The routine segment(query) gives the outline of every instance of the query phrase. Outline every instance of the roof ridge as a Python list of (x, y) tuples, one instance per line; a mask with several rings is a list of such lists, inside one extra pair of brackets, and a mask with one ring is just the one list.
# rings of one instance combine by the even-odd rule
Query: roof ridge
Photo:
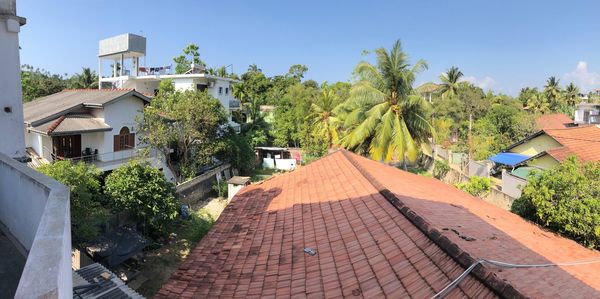
[(133, 88), (114, 88), (106, 89), (88, 88), (67, 88), (62, 90), (63, 91), (107, 91), (105, 92), (112, 91), (135, 91), (135, 89)]
[(51, 133), (64, 121), (65, 117), (65, 115), (61, 115), (57, 120), (53, 122), (54, 123), (50, 125), (47, 131), (47, 134)]
[[(408, 206), (399, 198), (382, 184), (356, 161), (347, 150), (340, 150), (344, 156), (371, 185), (397, 210), (434, 243), (456, 262), (466, 269), (478, 261), (469, 252), (465, 251), (456, 243), (451, 240), (424, 218)], [(498, 277), (495, 272), (484, 265), (480, 264), (470, 273), (474, 276), (488, 287), (501, 296), (509, 298), (528, 298), (525, 295), (510, 284)]]

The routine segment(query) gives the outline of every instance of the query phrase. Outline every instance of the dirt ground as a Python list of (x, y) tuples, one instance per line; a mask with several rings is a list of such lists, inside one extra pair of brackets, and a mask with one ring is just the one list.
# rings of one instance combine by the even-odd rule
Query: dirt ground
[(133, 287), (137, 285), (136, 291), (148, 298), (152, 298), (160, 288), (170, 277), (173, 272), (178, 268), (180, 264), (189, 254), (195, 245), (208, 230), (212, 224), (219, 216), (227, 204), (227, 198), (210, 198), (192, 205), (192, 210), (195, 216), (201, 220), (191, 221), (181, 221), (176, 226), (171, 240), (164, 245), (157, 249), (146, 252), (145, 261), (141, 267), (141, 273), (129, 285)]

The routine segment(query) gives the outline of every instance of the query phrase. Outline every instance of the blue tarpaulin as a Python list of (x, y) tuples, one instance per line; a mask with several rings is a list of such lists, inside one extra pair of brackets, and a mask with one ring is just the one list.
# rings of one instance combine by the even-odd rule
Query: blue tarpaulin
[(499, 153), (489, 158), (489, 160), (493, 161), (493, 162), (509, 166), (514, 166), (530, 158), (530, 156), (514, 153)]

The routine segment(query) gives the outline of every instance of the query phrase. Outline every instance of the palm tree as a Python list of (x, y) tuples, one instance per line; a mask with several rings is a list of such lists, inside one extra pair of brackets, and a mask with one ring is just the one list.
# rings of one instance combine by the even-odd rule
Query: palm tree
[(96, 73), (89, 68), (83, 67), (81, 74), (76, 74), (71, 78), (71, 82), (70, 86), (71, 88), (86, 89), (91, 89), (98, 88), (98, 77)]
[(579, 97), (579, 91), (578, 87), (573, 84), (573, 81), (566, 86), (565, 91), (565, 96), (568, 105), (573, 106), (576, 104)]
[(446, 98), (452, 96), (457, 95), (459, 84), (460, 78), (464, 75), (457, 67), (453, 66), (449, 69), (439, 77), (442, 83), (441, 85), (440, 92), (442, 93), (442, 97)]
[(250, 64), (248, 68), (248, 72), (262, 72), (262, 69), (258, 68), (259, 67), (255, 64)]
[(543, 114), (549, 111), (550, 105), (549, 101), (548, 100), (543, 93), (535, 93), (537, 94), (532, 94), (527, 101), (527, 108), (532, 112), (537, 114), (538, 113)]
[(310, 113), (307, 117), (307, 120), (309, 120), (312, 133), (317, 134), (320, 136), (325, 136), (328, 143), (328, 148), (332, 148), (334, 144), (337, 144), (339, 140), (339, 134), (340, 122), (336, 114), (342, 109), (343, 100), (331, 89), (326, 89), (319, 95), (311, 105), (310, 109)]
[(349, 133), (342, 139), (342, 146), (360, 152), (368, 152), (374, 160), (411, 162), (415, 162), (419, 151), (418, 146), (434, 133), (431, 126), (426, 120), (424, 111), (428, 103), (413, 92), (412, 87), (416, 74), (427, 68), (426, 62), (422, 60), (417, 61), (413, 67), (409, 64), (407, 54), (402, 51), (401, 44), (398, 39), (389, 52), (382, 48), (375, 50), (377, 61), (376, 66), (364, 61), (358, 64), (355, 71), (359, 81), (353, 85), (347, 105), (347, 109), (351, 111), (347, 116), (345, 125)]
[(560, 101), (561, 91), (559, 85), (559, 80), (555, 78), (557, 77), (552, 76), (547, 79), (545, 87), (544, 85), (544, 91), (547, 97), (550, 101), (550, 103), (553, 108), (557, 108), (560, 104), (559, 101)]

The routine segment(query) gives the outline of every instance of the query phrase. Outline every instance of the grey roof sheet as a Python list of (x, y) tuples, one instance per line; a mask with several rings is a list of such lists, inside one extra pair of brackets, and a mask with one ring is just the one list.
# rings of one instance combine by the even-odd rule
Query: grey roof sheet
[(100, 119), (96, 118), (89, 114), (68, 114), (62, 120), (61, 118), (52, 120), (35, 127), (33, 129), (40, 132), (45, 132), (49, 134), (59, 134), (77, 132), (107, 131), (113, 129)]
[(103, 105), (111, 101), (128, 94), (135, 95), (149, 102), (149, 98), (131, 89), (105, 89), (101, 90), (95, 89), (75, 89), (73, 90), (65, 90), (54, 94), (39, 98), (33, 101), (24, 104), (24, 121), (33, 125), (40, 125), (35, 123), (63, 112), (84, 104)]

